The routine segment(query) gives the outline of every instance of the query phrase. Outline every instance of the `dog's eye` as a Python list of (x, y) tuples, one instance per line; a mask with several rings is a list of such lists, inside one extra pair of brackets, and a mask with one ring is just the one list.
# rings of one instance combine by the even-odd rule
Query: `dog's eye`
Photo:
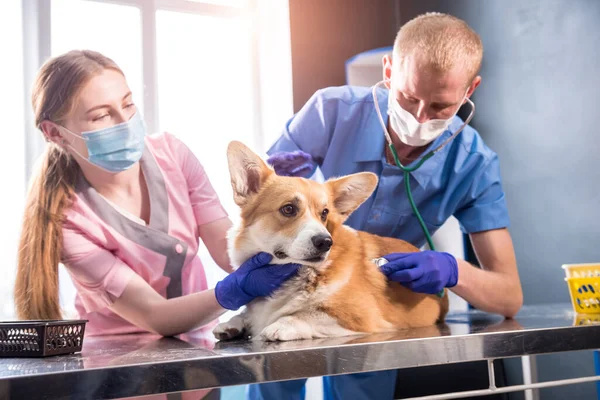
[(296, 215), (298, 210), (297, 210), (296, 206), (295, 206), (291, 204), (287, 204), (280, 208), (280, 212), (285, 216), (288, 217), (292, 217)]
[(321, 218), (323, 222), (326, 221), (329, 211), (326, 207), (322, 212), (321, 217)]

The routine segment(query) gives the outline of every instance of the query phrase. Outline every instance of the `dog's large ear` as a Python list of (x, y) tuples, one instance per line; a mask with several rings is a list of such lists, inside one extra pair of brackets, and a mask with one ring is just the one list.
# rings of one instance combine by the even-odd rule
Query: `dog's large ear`
[(227, 153), (228, 163), (235, 203), (239, 206), (243, 205), (249, 197), (257, 193), (266, 180), (273, 172), (259, 156), (242, 143), (237, 141), (232, 141), (228, 146)]
[(378, 183), (378, 179), (375, 174), (368, 172), (362, 172), (335, 179), (329, 180), (325, 183), (333, 197), (334, 205), (338, 213), (344, 217), (344, 221), (355, 210), (372, 194)]

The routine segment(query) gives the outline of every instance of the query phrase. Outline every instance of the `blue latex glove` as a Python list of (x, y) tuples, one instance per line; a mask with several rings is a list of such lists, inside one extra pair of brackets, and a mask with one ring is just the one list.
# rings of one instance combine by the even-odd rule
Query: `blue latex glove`
[(272, 255), (263, 252), (257, 254), (243, 263), (239, 268), (217, 283), (215, 289), (215, 295), (218, 302), (222, 307), (231, 310), (236, 310), (245, 305), (257, 297), (264, 297), (269, 295), (281, 286), (281, 284), (296, 274), (300, 264), (272, 265), (268, 263), (272, 260)]
[(399, 283), (415, 292), (431, 294), (437, 294), (446, 287), (452, 287), (456, 285), (458, 280), (458, 267), (456, 259), (450, 254), (444, 252), (428, 251), (408, 253), (394, 253), (384, 256), (388, 262), (380, 267), (381, 272), (386, 275), (388, 279)]
[(291, 152), (280, 152), (274, 154), (267, 159), (267, 163), (273, 167), (277, 175), (282, 176), (307, 177), (311, 175), (315, 168), (312, 159), (311, 155), (302, 151), (295, 151)]

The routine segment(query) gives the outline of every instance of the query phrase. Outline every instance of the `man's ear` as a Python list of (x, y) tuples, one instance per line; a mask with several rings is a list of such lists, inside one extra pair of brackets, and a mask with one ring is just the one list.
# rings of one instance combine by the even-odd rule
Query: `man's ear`
[[(482, 77), (478, 75), (478, 76), (475, 77), (469, 86), (466, 96), (468, 98), (470, 98), (477, 87), (481, 84), (482, 78)], [(462, 103), (464, 104), (466, 101), (466, 100)]]
[(239, 141), (232, 141), (228, 146), (227, 153), (228, 163), (235, 203), (239, 206), (243, 205), (250, 197), (258, 192), (266, 180), (273, 172), (259, 156)]
[(387, 54), (383, 56), (382, 61), (382, 75), (384, 83), (387, 89), (390, 89), (390, 82), (392, 70), (392, 56)]
[(352, 212), (356, 210), (373, 192), (377, 186), (378, 180), (377, 175), (370, 172), (361, 172), (340, 178), (329, 180), (325, 183), (333, 199), (334, 206), (337, 212), (342, 216), (344, 220), (348, 218)]

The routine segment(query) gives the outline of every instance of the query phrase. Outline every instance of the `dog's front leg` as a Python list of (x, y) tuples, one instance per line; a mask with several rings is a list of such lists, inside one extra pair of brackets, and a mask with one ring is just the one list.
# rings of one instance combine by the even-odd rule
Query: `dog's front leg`
[(257, 336), (253, 338), (254, 340), (275, 341), (285, 341), (305, 339), (353, 335), (359, 333), (344, 328), (339, 325), (335, 319), (323, 312), (314, 310), (316, 311), (305, 311), (279, 318), (278, 320), (264, 328), (262, 332)]
[(219, 324), (213, 329), (213, 333), (216, 339), (221, 340), (229, 340), (243, 337), (247, 332), (247, 326), (246, 319), (244, 315), (245, 311), (240, 314), (236, 315), (228, 321)]

